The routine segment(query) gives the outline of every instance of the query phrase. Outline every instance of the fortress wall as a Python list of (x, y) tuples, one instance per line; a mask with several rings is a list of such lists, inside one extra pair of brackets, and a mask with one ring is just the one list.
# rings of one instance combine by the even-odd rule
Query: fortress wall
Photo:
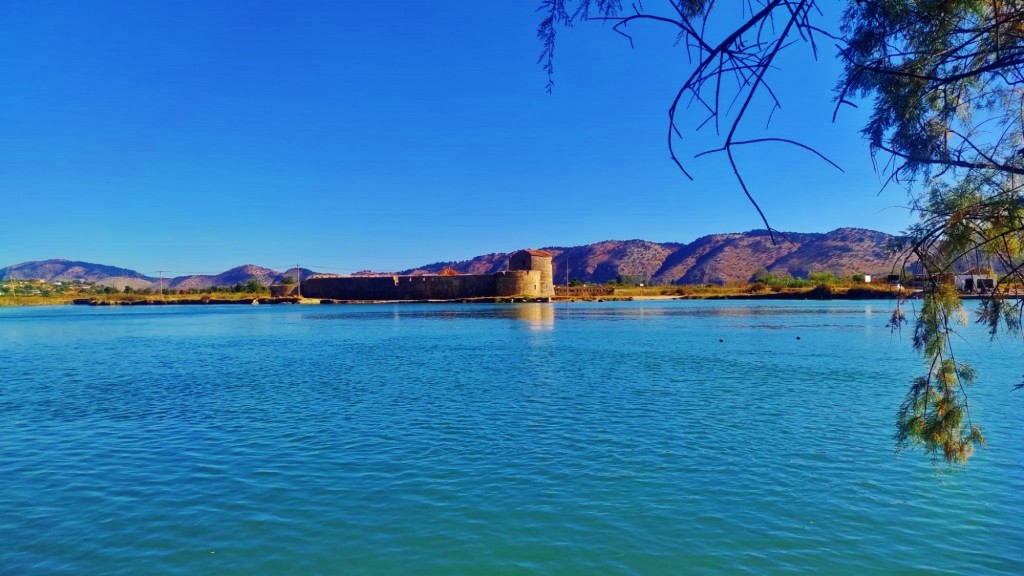
[(541, 276), (536, 293), (530, 293), (535, 297), (549, 297), (554, 296), (553, 265), (551, 256), (547, 252), (527, 250), (521, 250), (510, 255), (508, 268), (512, 271), (539, 271)]
[(494, 275), (497, 280), (497, 296), (522, 296), (534, 298), (542, 296), (541, 281), (541, 272), (537, 270), (514, 270), (512, 271), (502, 272)]
[(510, 256), (510, 270), (494, 274), (445, 276), (430, 275), (416, 276), (363, 276), (349, 277), (335, 276), (313, 277), (304, 281), (301, 286), (302, 297), (311, 298), (349, 300), (452, 300), (467, 298), (508, 297), (542, 298), (554, 296), (551, 256), (539, 251), (520, 251)]
[(535, 258), (534, 263), (535, 267), (534, 270), (539, 271), (540, 275), (539, 284), (539, 297), (550, 297), (554, 296), (553, 266), (551, 258)]
[(303, 297), (349, 300), (404, 300), (453, 299), (498, 296), (496, 275), (464, 275), (460, 276), (406, 276), (311, 278), (305, 281), (302, 286)]

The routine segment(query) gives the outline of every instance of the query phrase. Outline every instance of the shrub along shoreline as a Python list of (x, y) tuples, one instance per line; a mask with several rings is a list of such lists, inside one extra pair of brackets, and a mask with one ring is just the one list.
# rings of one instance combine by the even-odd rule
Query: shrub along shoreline
[[(865, 284), (839, 285), (820, 284), (802, 287), (782, 287), (756, 282), (749, 284), (725, 285), (613, 286), (603, 286), (590, 293), (578, 289), (566, 290), (561, 286), (556, 286), (556, 296), (551, 300), (560, 302), (573, 301), (683, 300), (717, 300), (721, 299), (764, 300), (844, 300), (889, 299), (908, 296), (907, 290), (899, 291), (894, 286)], [(267, 293), (246, 293), (218, 292), (213, 294), (205, 293), (156, 295), (134, 293), (26, 295), (0, 295), (0, 307), (12, 306), (94, 305), (103, 306), (126, 305), (190, 305), (213, 304), (247, 304), (255, 302), (262, 304), (291, 303), (316, 303), (317, 300), (301, 300), (297, 298), (269, 298)], [(508, 302), (520, 299), (485, 299), (473, 301), (494, 302)]]

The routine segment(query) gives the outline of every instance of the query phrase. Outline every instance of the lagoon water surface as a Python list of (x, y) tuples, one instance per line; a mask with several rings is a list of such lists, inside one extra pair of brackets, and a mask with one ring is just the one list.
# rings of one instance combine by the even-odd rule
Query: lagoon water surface
[(969, 326), (957, 352), (980, 368), (971, 408), (990, 440), (963, 471), (949, 471), (918, 451), (895, 457), (891, 440), (895, 412), (910, 379), (924, 368), (907, 340), (885, 327), (892, 304), (885, 302), (637, 302), (597, 304), (0, 308), (0, 574), (475, 574), (882, 573), (1019, 574), (1024, 572), (1024, 393), (1010, 390), (1021, 379), (1023, 346), (1011, 336), (990, 343), (981, 329)]

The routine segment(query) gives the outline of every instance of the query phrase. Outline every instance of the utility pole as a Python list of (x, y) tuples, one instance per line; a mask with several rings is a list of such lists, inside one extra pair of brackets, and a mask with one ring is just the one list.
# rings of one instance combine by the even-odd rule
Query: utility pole
[(159, 293), (161, 297), (162, 300), (163, 298), (163, 281), (162, 276), (164, 271), (160, 270), (159, 272), (158, 270), (159, 278)]
[(299, 264), (297, 262), (296, 267), (296, 286), (297, 284), (296, 295), (301, 299), (301, 269)]

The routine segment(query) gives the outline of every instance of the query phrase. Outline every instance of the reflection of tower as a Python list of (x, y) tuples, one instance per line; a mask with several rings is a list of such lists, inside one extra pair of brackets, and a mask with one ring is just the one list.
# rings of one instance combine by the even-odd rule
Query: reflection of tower
[(550, 330), (554, 328), (555, 319), (553, 305), (544, 303), (528, 303), (514, 306), (514, 313), (516, 318), (528, 322), (528, 327), (532, 330)]

